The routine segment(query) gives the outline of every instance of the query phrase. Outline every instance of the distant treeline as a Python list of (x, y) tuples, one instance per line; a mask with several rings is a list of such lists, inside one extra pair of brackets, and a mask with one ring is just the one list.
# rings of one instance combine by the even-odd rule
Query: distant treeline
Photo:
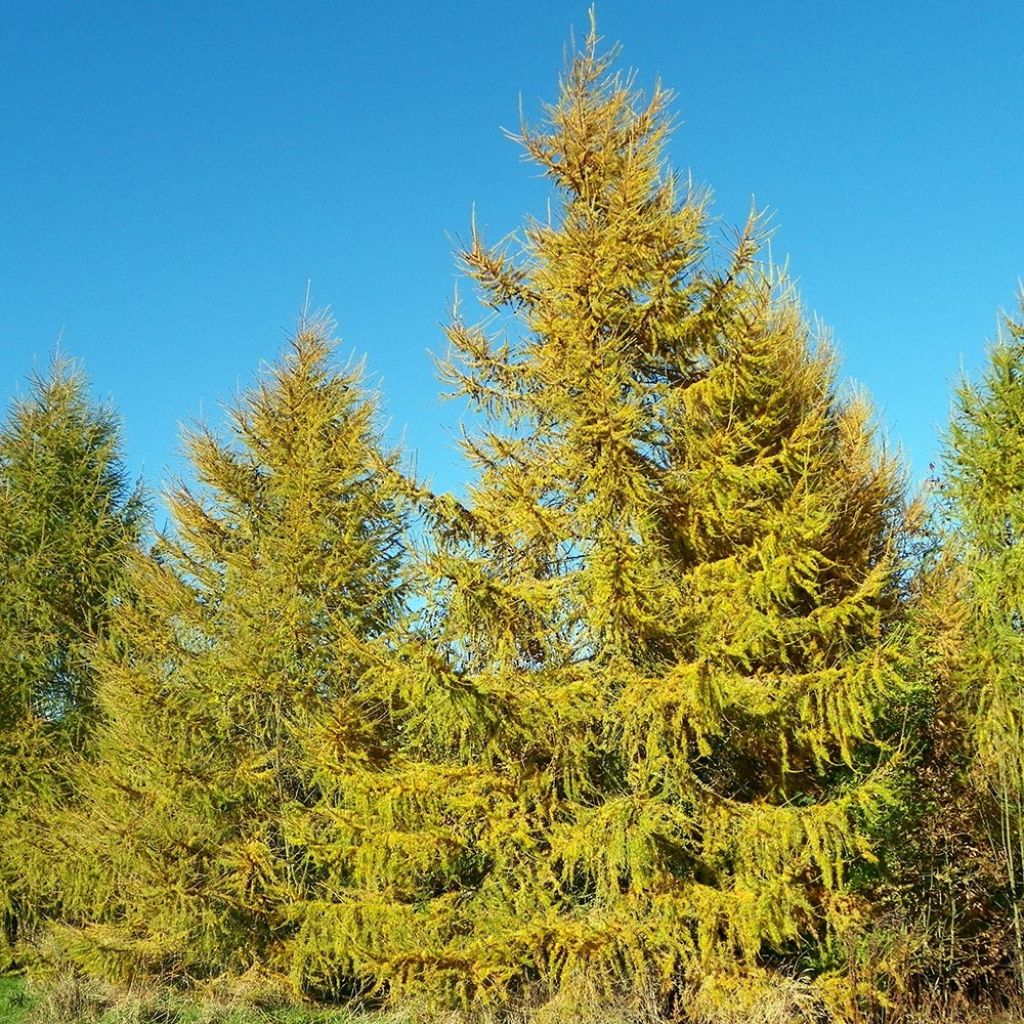
[(304, 318), (282, 359), (233, 405), (228, 432), (198, 428), (186, 436), (192, 478), (170, 490), (168, 530), (153, 534), (146, 497), (126, 476), (115, 412), (92, 403), (78, 367), (57, 361), (11, 409), (0, 435), (0, 966), (82, 974), (125, 986), (246, 978), (315, 999), (504, 1006), (550, 999), (651, 1000), (698, 1020), (783, 995), (816, 1019), (856, 1020), (921, 1000), (1013, 996), (1024, 970), (1024, 325), (1009, 318), (981, 381), (959, 388), (942, 465), (922, 500), (910, 500), (901, 462), (877, 443), (865, 401), (838, 390), (828, 342), (812, 334), (793, 288), (760, 255), (757, 217), (725, 248), (712, 242), (707, 200), (664, 164), (667, 93), (641, 98), (591, 38), (569, 65), (544, 123), (520, 135), (527, 156), (553, 185), (552, 214), (496, 249), (474, 232), (460, 259), (488, 312), (479, 324), (452, 313), (442, 377), (480, 413), (463, 445), (476, 471), (467, 501), (431, 492), (381, 439), (375, 403), (355, 370), (335, 365), (329, 323)]

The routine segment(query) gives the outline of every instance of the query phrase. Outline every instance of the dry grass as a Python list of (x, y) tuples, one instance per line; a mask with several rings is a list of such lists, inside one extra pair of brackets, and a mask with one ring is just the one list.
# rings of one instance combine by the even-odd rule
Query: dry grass
[[(142, 991), (125, 994), (96, 983), (68, 976), (50, 981), (35, 994), (18, 979), (0, 979), (0, 1024), (834, 1024), (820, 999), (809, 985), (796, 980), (758, 990), (725, 990), (713, 983), (698, 989), (676, 1017), (666, 1018), (651, 1006), (613, 1006), (566, 995), (536, 1007), (501, 1011), (438, 1012), (414, 1007), (390, 1011), (362, 1012), (351, 1009), (275, 1004), (277, 993), (266, 989), (258, 993), (249, 985), (211, 986), (202, 1000), (167, 991)], [(1024, 1007), (996, 1011), (974, 1005), (949, 1003), (885, 1014), (877, 1024), (1024, 1024)]]

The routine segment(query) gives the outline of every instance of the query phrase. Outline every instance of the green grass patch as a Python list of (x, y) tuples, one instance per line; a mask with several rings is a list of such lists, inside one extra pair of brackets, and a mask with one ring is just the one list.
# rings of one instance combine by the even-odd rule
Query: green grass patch
[(26, 1020), (31, 1009), (31, 1002), (27, 993), (24, 979), (16, 976), (0, 977), (0, 1024), (23, 1024)]

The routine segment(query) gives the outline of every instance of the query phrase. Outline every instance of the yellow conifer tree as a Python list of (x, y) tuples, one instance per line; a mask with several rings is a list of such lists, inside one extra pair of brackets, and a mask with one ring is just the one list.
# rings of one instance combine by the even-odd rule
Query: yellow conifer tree
[(335, 738), (357, 757), (369, 755), (388, 726), (373, 703), (361, 697), (361, 678), (403, 602), (399, 566), (402, 515), (387, 485), (392, 459), (382, 452), (374, 423), (374, 404), (361, 390), (358, 370), (335, 370), (325, 324), (303, 322), (283, 360), (229, 410), (233, 437), (225, 441), (204, 427), (187, 434), (186, 443), (198, 484), (178, 487), (169, 496), (173, 527), (132, 568), (133, 598), (117, 608), (111, 638), (97, 660), (102, 721), (92, 756), (80, 763), (80, 806), (56, 830), (68, 843), (64, 873), (66, 921), (53, 927), (62, 952), (90, 972), (121, 982), (150, 978), (180, 982), (254, 970), (284, 975), (294, 907), (315, 880), (315, 870), (290, 832), (315, 797), (303, 750), (313, 722), (331, 717)]
[(461, 1001), (521, 997), (531, 985), (545, 992), (695, 991), (702, 979), (705, 995), (762, 985), (771, 964), (827, 962), (829, 944), (860, 927), (863, 908), (849, 885), (850, 866), (872, 860), (872, 822), (888, 798), (888, 724), (904, 696), (901, 593), (904, 506), (898, 465), (877, 451), (863, 401), (838, 396), (828, 349), (812, 340), (792, 293), (757, 264), (756, 222), (743, 231), (726, 260), (713, 259), (704, 200), (664, 165), (668, 95), (659, 87), (646, 104), (612, 69), (593, 32), (569, 67), (543, 129), (522, 131), (525, 153), (552, 181), (558, 202), (549, 221), (528, 224), (518, 252), (486, 246), (475, 230), (462, 260), (500, 322), (496, 331), (454, 318), (444, 376), (487, 420), (464, 444), (478, 472), (468, 503), (422, 495), (434, 527), (421, 570), (429, 586), (421, 628), (397, 647), (390, 703), (404, 720), (388, 771), (371, 777), (362, 800), (362, 857), (355, 879), (306, 931), (299, 959), (316, 979), (330, 979), (333, 963), (400, 998), (412, 992)]
[(140, 489), (130, 485), (121, 454), (119, 424), (112, 409), (90, 402), (86, 375), (71, 361), (58, 357), (47, 372), (32, 378), (30, 394), (14, 404), (0, 430), (0, 970), (14, 957), (21, 940), (55, 909), (54, 873), (43, 836), (51, 818), (69, 797), (65, 760), (89, 741), (95, 718), (95, 674), (90, 664), (90, 648), (105, 636), (129, 555), (138, 543), (147, 513)]

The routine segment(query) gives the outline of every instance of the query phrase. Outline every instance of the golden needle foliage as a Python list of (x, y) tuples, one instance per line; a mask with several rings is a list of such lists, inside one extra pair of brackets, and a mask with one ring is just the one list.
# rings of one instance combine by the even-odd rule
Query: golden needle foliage
[(980, 383), (963, 382), (958, 390), (948, 440), (945, 498), (950, 551), (958, 557), (967, 580), (961, 604), (967, 616), (966, 648), (961, 678), (973, 716), (975, 771), (993, 840), (1000, 851), (1005, 875), (1004, 906), (1012, 924), (1014, 966), (1018, 991), (1024, 991), (1024, 697), (1024, 443), (1024, 320), (1006, 317), (1001, 336), (991, 350), (987, 369)]
[[(951, 483), (965, 535), (957, 569), (915, 583), (910, 558), (917, 521), (896, 461), (877, 443), (864, 399), (839, 391), (828, 341), (812, 332), (791, 284), (760, 258), (758, 216), (724, 246), (713, 242), (708, 200), (666, 164), (670, 96), (658, 86), (646, 100), (590, 32), (539, 127), (524, 126), (516, 139), (553, 188), (549, 215), (495, 248), (473, 228), (460, 257), (484, 314), (478, 323), (455, 304), (441, 376), (474, 413), (462, 443), (475, 472), (466, 501), (429, 492), (385, 450), (357, 370), (335, 368), (326, 324), (303, 321), (283, 358), (230, 408), (230, 438), (199, 427), (185, 438), (195, 480), (170, 492), (170, 526), (148, 551), (138, 548), (138, 500), (123, 493), (108, 425), (92, 499), (105, 507), (89, 545), (70, 552), (33, 534), (21, 562), (12, 526), (43, 499), (11, 499), (51, 480), (15, 427), (0, 437), (4, 703), (0, 710), (0, 839), (34, 821), (16, 856), (33, 866), (20, 881), (0, 856), (0, 914), (51, 918), (36, 955), (115, 982), (192, 984), (245, 976), (318, 998), (504, 1007), (544, 999), (653, 1001), (707, 1022), (769, 1004), (805, 1019), (854, 1019), (891, 999), (908, 974), (914, 929), (946, 896), (957, 902), (984, 873), (943, 874), (934, 851), (978, 849), (986, 821), (1000, 834), (1007, 869), (1006, 910), (1019, 922), (1022, 856), (1018, 580), (1014, 575), (1020, 328), (1014, 324), (982, 389), (964, 388), (954, 426)], [(27, 643), (19, 615), (43, 622), (59, 603), (29, 571), (37, 547), (74, 566), (114, 551), (99, 591), (75, 598), (92, 616), (55, 642), (77, 668), (52, 674), (53, 645)], [(971, 819), (957, 775), (961, 723), (975, 692), (973, 753), (999, 814)], [(951, 778), (965, 835), (900, 836)], [(983, 944), (954, 919), (941, 934)], [(62, 476), (62, 500), (89, 504)]]
[(141, 493), (130, 486), (121, 459), (118, 421), (110, 409), (90, 403), (86, 377), (73, 363), (57, 357), (46, 373), (33, 378), (28, 396), (14, 404), (0, 430), (0, 970), (8, 965), (19, 943), (44, 914), (54, 913), (53, 864), (44, 854), (40, 831), (68, 795), (67, 757), (85, 742), (95, 716), (95, 674), (88, 658), (89, 646), (106, 635), (126, 556), (136, 545), (146, 515)]
[(130, 576), (132, 597), (117, 608), (109, 640), (96, 651), (102, 721), (88, 760), (82, 763), (80, 802), (60, 829), (69, 841), (65, 923), (55, 926), (64, 951), (87, 970), (127, 982), (137, 977), (198, 978), (251, 967), (280, 971), (295, 904), (315, 882), (316, 872), (291, 835), (291, 823), (316, 797), (303, 752), (309, 729), (326, 717), (340, 756), (370, 757), (389, 729), (386, 716), (362, 694), (362, 676), (378, 657), (402, 601), (398, 567), (401, 514), (383, 482), (390, 474), (388, 457), (381, 455), (373, 425), (374, 405), (361, 393), (358, 372), (333, 370), (324, 324), (304, 322), (281, 363), (231, 409), (232, 439), (223, 440), (201, 427), (185, 439), (199, 486), (180, 486), (169, 496), (174, 530), (160, 537), (152, 553), (136, 557)]
[(893, 755), (888, 721), (906, 695), (900, 587), (905, 512), (898, 469), (875, 445), (862, 401), (838, 397), (828, 351), (810, 337), (793, 293), (757, 265), (754, 222), (719, 266), (709, 247), (706, 204), (664, 165), (668, 96), (659, 88), (646, 103), (610, 67), (593, 34), (568, 70), (545, 125), (519, 136), (527, 155), (551, 179), (557, 200), (549, 221), (528, 223), (518, 247), (488, 248), (475, 230), (461, 258), (485, 305), (499, 315), (476, 327), (455, 313), (443, 376), (482, 413), (484, 426), (463, 442), (477, 473), (468, 504), (420, 495), (433, 527), (420, 564), (427, 610), (387, 671), (402, 725), (389, 765), (322, 812), (334, 863), (349, 860), (299, 942), (302, 977), (329, 986), (357, 976), (398, 998), (426, 992), (441, 1000), (504, 1000), (526, 989), (667, 990), (691, 976), (752, 970), (858, 927), (863, 909), (849, 883), (850, 866), (874, 859), (870, 825), (888, 799)]

